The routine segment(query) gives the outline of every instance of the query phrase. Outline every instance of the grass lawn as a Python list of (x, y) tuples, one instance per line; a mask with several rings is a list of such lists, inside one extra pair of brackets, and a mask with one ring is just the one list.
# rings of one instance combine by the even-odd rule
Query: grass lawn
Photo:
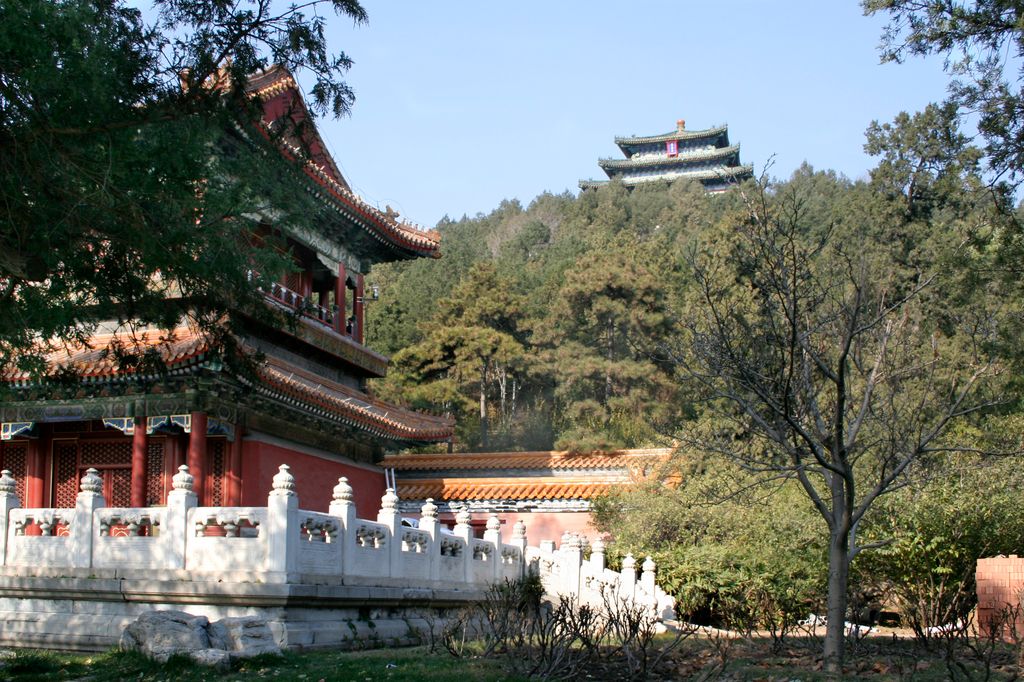
[(268, 680), (320, 682), (371, 682), (383, 681), (408, 682), (493, 681), (509, 679), (498, 660), (456, 659), (446, 653), (432, 654), (424, 647), (350, 652), (323, 650), (303, 653), (289, 652), (280, 657), (265, 656), (248, 660), (229, 673), (220, 673), (197, 665), (186, 658), (175, 658), (162, 666), (134, 653), (114, 651), (90, 655), (19, 650), (4, 660), (0, 672), (0, 680), (16, 680), (20, 682), (62, 680), (86, 680), (90, 682), (141, 681)]
[[(197, 665), (186, 658), (176, 658), (165, 664), (156, 664), (138, 654), (114, 651), (92, 655), (19, 650), (1, 659), (0, 680), (32, 681), (75, 680), (94, 682), (121, 681), (278, 680), (314, 682), (351, 681), (467, 682), (526, 679), (511, 676), (502, 658), (486, 659), (470, 656), (456, 659), (445, 652), (432, 653), (425, 647), (356, 652), (323, 650), (248, 659), (229, 673), (220, 673)], [(659, 664), (649, 680), (725, 680), (766, 682), (826, 680), (819, 661), (820, 641), (794, 638), (773, 652), (769, 638), (735, 639), (696, 637), (685, 641)], [(1006, 681), (1019, 679), (1014, 648), (1000, 645), (990, 655), (980, 659), (968, 654), (959, 658), (951, 675), (941, 647), (926, 651), (910, 640), (880, 637), (867, 639), (850, 651), (844, 679), (863, 679), (881, 682), (908, 680), (935, 682), (952, 679)], [(616, 674), (609, 668), (590, 670), (591, 677), (581, 679), (612, 680)]]

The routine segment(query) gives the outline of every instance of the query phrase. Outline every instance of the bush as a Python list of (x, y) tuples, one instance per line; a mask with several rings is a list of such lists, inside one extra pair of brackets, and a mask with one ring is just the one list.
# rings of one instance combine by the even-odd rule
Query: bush
[(1020, 553), (1024, 546), (1024, 511), (1018, 493), (1024, 481), (1017, 460), (1005, 460), (986, 465), (975, 458), (958, 458), (948, 461), (946, 474), (922, 485), (907, 488), (886, 500), (865, 529), (865, 542), (876, 541), (889, 543), (882, 548), (863, 554), (854, 564), (856, 578), (861, 585), (882, 595), (883, 600), (897, 609), (904, 624), (912, 628), (920, 639), (929, 640), (929, 627), (965, 622), (976, 603), (975, 569), (978, 558), (1001, 554)]
[[(645, 679), (663, 658), (694, 630), (682, 630), (667, 642), (655, 643), (657, 620), (642, 604), (620, 601), (612, 595), (606, 595), (603, 606), (582, 605), (563, 599), (553, 603), (545, 601), (539, 577), (531, 575), (519, 580), (491, 585), (482, 601), (463, 611), (450, 621), (443, 634), (445, 646), (454, 656), (464, 656), (470, 653), (501, 658), (510, 672), (517, 675), (547, 679), (578, 679), (585, 675), (599, 679)], [(471, 646), (474, 641), (479, 643), (479, 650)]]
[(798, 621), (817, 610), (825, 592), (826, 560), (820, 518), (795, 484), (784, 484), (771, 489), (750, 487), (751, 480), (743, 472), (724, 466), (704, 470), (692, 461), (679, 464), (675, 476), (684, 482), (675, 490), (659, 484), (622, 489), (596, 503), (595, 525), (616, 537), (609, 556), (615, 563), (628, 551), (637, 556), (652, 555), (658, 567), (658, 584), (677, 599), (677, 612), (688, 622), (740, 630), (764, 628), (782, 637)]

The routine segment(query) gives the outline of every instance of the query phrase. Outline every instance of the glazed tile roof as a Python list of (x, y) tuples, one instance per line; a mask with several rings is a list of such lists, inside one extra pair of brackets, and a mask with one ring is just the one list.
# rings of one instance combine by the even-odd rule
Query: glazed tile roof
[(612, 487), (642, 480), (668, 460), (672, 452), (671, 448), (652, 448), (605, 452), (575, 453), (554, 451), (532, 452), (431, 454), (392, 455), (385, 457), (381, 466), (395, 470), (398, 484), (398, 496), (404, 500), (424, 500), (429, 497), (445, 501), (498, 500), (502, 501), (557, 500), (590, 500), (605, 493)]
[[(170, 371), (202, 361), (209, 348), (209, 339), (188, 327), (178, 327), (169, 334), (153, 331), (140, 331), (133, 334), (126, 331), (93, 335), (86, 343), (72, 344), (65, 348), (49, 353), (46, 357), (47, 364), (55, 373), (71, 369), (85, 381), (107, 380), (120, 375), (135, 375), (135, 369), (124, 370), (119, 366), (118, 357), (110, 349), (119, 345), (128, 353), (137, 354), (151, 351), (157, 353), (160, 359)], [(0, 375), (0, 380), (18, 385), (27, 385), (32, 382), (29, 373), (11, 369)]]
[(520, 469), (583, 470), (606, 469), (624, 469), (639, 464), (666, 460), (671, 453), (671, 448), (653, 448), (603, 452), (579, 453), (556, 451), (474, 453), (390, 455), (383, 460), (382, 466), (400, 471), (455, 471), (492, 469), (509, 470)]
[(258, 370), (260, 383), (255, 386), (256, 390), (289, 403), (298, 404), (316, 413), (336, 418), (352, 426), (382, 438), (411, 443), (439, 442), (447, 440), (453, 436), (454, 423), (451, 418), (419, 413), (378, 400), (345, 385), (330, 381), (279, 359), (270, 357)]
[(536, 478), (528, 480), (498, 479), (423, 479), (407, 480), (399, 477), (397, 493), (401, 500), (423, 500), (431, 498), (448, 502), (473, 501), (580, 500), (591, 500), (606, 493), (614, 486), (629, 482), (628, 480), (598, 480), (590, 479), (568, 480), (561, 478)]
[(688, 140), (715, 137), (728, 132), (728, 125), (722, 125), (720, 126), (703, 130), (674, 130), (668, 133), (650, 136), (633, 136), (615, 137), (615, 144), (622, 146), (636, 146), (646, 144), (665, 142), (673, 140)]
[[(357, 224), (380, 243), (421, 256), (439, 257), (440, 237), (436, 231), (428, 231), (398, 220), (396, 213), (382, 211), (366, 202), (351, 190), (313, 125), (307, 127), (303, 134), (311, 137), (308, 156), (295, 140), (289, 141), (282, 138), (276, 140), (285, 157), (300, 164), (304, 174), (320, 187), (325, 200), (338, 211)], [(293, 99), (304, 112), (297, 84), (291, 74), (284, 68), (276, 66), (251, 77), (246, 90), (263, 102), (267, 113), (262, 123), (261, 132), (270, 140), (273, 121), (286, 112), (293, 116), (289, 108)], [(282, 108), (274, 101), (278, 98), (289, 98), (289, 106)], [(282, 112), (272, 116), (272, 107)]]
[[(681, 179), (690, 179), (703, 181), (708, 180), (743, 180), (753, 176), (753, 167), (751, 163), (738, 166), (722, 167), (697, 171), (674, 171), (652, 176), (619, 176), (617, 179), (627, 186), (632, 186), (645, 183)], [(591, 180), (581, 180), (578, 185), (582, 189), (598, 188), (607, 184), (611, 181)]]
[(675, 166), (702, 161), (721, 160), (738, 155), (740, 150), (740, 144), (710, 149), (703, 149), (691, 151), (680, 150), (679, 154), (675, 156), (659, 155), (634, 156), (626, 159), (617, 159), (611, 158), (599, 159), (598, 164), (601, 168), (607, 170), (632, 169), (665, 166)]
[[(348, 425), (381, 438), (406, 443), (427, 443), (444, 441), (452, 437), (454, 426), (452, 419), (420, 413), (376, 400), (352, 388), (330, 381), (271, 356), (257, 368), (255, 381), (238, 378), (258, 392), (272, 399)], [(86, 383), (115, 382), (134, 378), (135, 372), (120, 369), (116, 357), (105, 349), (113, 342), (118, 342), (136, 352), (152, 349), (157, 352), (171, 373), (195, 370), (206, 358), (206, 353), (211, 349), (209, 339), (187, 327), (177, 327), (171, 335), (161, 335), (155, 332), (137, 334), (132, 345), (124, 333), (95, 335), (89, 343), (50, 354), (47, 359), (54, 375), (66, 368), (73, 368)], [(8, 372), (0, 380), (24, 387), (33, 385), (27, 373)]]

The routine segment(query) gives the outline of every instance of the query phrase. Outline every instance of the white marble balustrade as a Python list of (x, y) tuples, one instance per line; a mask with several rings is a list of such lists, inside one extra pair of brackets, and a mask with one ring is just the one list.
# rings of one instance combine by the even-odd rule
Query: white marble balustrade
[(0, 473), (0, 566), (24, 571), (60, 569), (103, 569), (186, 572), (184, 579), (211, 580), (244, 572), (246, 580), (270, 583), (316, 584), (321, 582), (477, 589), (494, 582), (521, 577), (526, 570), (539, 573), (548, 593), (599, 605), (608, 593), (640, 602), (659, 614), (670, 615), (672, 601), (654, 584), (654, 565), (649, 557), (638, 580), (633, 559), (628, 557), (621, 574), (605, 568), (604, 543), (595, 540), (589, 559), (584, 560), (584, 541), (576, 535), (564, 535), (558, 550), (551, 540), (528, 548), (525, 525), (520, 521), (512, 529), (511, 543), (502, 542), (499, 517), (489, 517), (483, 539), (473, 536), (470, 512), (461, 510), (453, 530), (442, 529), (433, 500), (426, 501), (415, 526), (403, 523), (394, 489), (384, 493), (376, 520), (356, 518), (353, 490), (344, 477), (338, 480), (328, 512), (302, 510), (288, 465), (279, 467), (265, 507), (198, 507), (187, 466), (179, 467), (165, 506), (145, 508), (106, 508), (100, 476), (91, 468), (83, 478), (74, 509), (22, 509), (15, 493), (16, 483), (7, 470)]

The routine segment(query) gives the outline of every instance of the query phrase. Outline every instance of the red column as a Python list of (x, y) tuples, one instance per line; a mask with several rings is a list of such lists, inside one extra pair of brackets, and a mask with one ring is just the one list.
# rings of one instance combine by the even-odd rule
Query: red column
[(22, 505), (27, 508), (38, 508), (43, 507), (44, 471), (44, 442), (49, 442), (39, 438), (28, 439), (27, 446), (25, 492), (25, 499)]
[(356, 285), (354, 309), (356, 340), (360, 343), (364, 343), (364, 277), (361, 273), (356, 276)]
[(345, 265), (340, 263), (338, 269), (338, 278), (335, 285), (335, 302), (338, 308), (335, 320), (335, 329), (340, 333), (344, 333), (346, 322), (346, 281), (347, 275)]
[(207, 453), (207, 416), (205, 412), (191, 412), (191, 430), (187, 458), (187, 464), (190, 473), (194, 478), (193, 490), (196, 494), (200, 506), (204, 504), (206, 484), (205, 475), (205, 465)]
[(226, 506), (241, 506), (242, 456), (244, 428), (240, 425), (235, 425), (235, 440), (229, 444), (227, 455), (228, 459), (226, 469)]
[(148, 437), (146, 432), (147, 420), (144, 416), (135, 419), (132, 446), (131, 475), (130, 500), (133, 507), (146, 507), (146, 464), (148, 445)]

